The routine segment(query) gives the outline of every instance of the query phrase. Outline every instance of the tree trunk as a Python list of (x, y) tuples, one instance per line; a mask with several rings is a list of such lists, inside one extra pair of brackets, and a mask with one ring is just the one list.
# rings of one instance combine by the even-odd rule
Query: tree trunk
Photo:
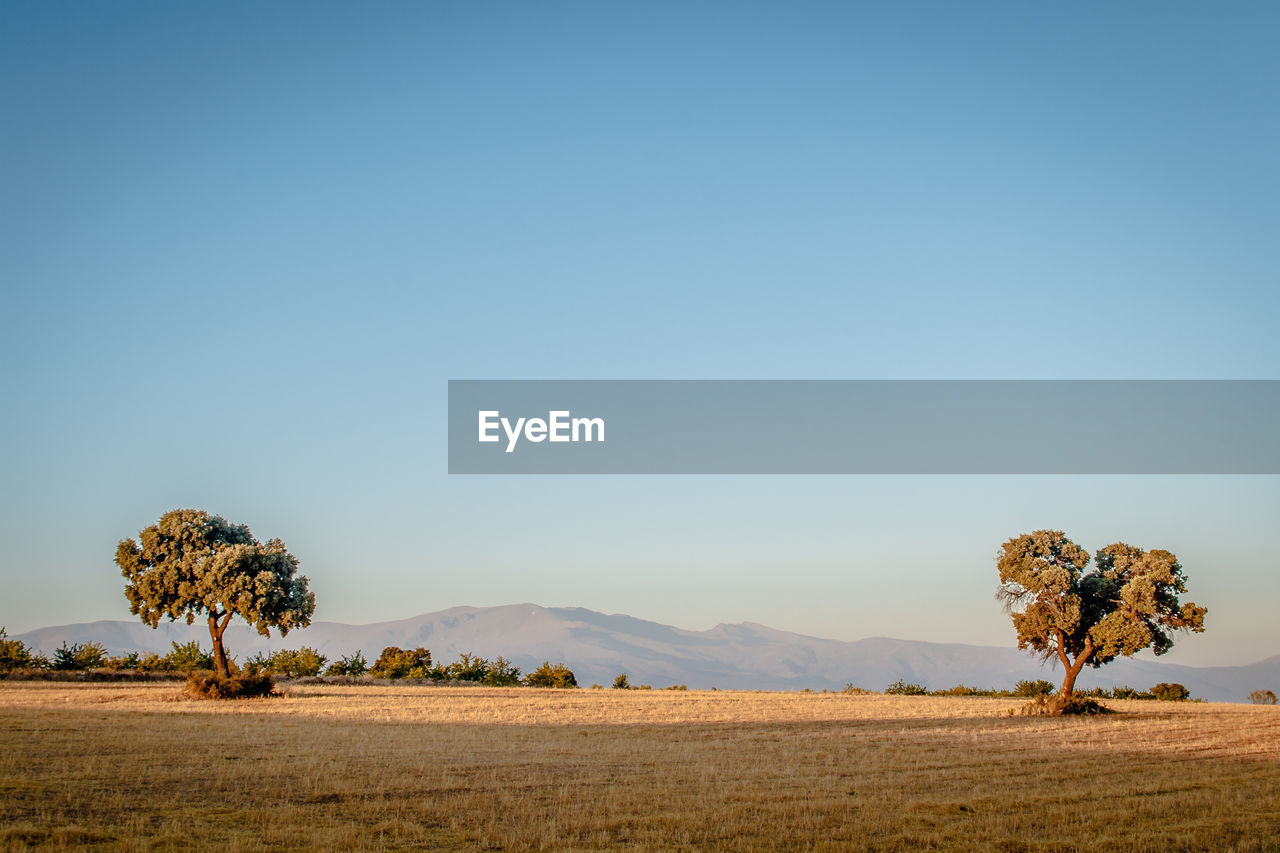
[[(1064, 680), (1059, 692), (1059, 697), (1065, 699), (1073, 693), (1075, 682), (1084, 665), (1092, 654), (1093, 648), (1091, 643), (1086, 642), (1085, 650), (1078, 655), (1074, 663), (1067, 667), (1064, 676)], [(1067, 660), (1063, 655), (1064, 666)]]
[(1075, 665), (1069, 668), (1065, 673), (1064, 680), (1059, 692), (1059, 697), (1064, 699), (1070, 696), (1073, 692), (1076, 679), (1082, 668), (1083, 662), (1083, 658), (1078, 658)]
[(229, 621), (229, 617), (219, 625), (217, 614), (211, 614), (208, 618), (210, 635), (212, 640), (215, 670), (217, 674), (225, 678), (230, 677), (230, 673), (222, 640), (223, 633)]

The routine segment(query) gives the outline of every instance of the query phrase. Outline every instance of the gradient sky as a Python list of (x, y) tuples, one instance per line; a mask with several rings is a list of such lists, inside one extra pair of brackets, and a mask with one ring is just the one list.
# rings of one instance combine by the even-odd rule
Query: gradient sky
[(996, 550), (1010, 535), (1057, 527), (1091, 550), (1117, 540), (1177, 552), (1208, 615), (1206, 634), (1184, 638), (1166, 660), (1242, 664), (1280, 652), (1274, 628), (1280, 581), (1274, 545), (1280, 481), (1272, 477), (448, 477), (444, 399), (449, 378), (1280, 378), (1280, 167), (1280, 8), (1273, 3), (953, 4), (37, 3), (0, 1), (0, 346), (4, 416), (0, 423), (0, 621), (13, 633), (49, 624), (130, 617), (114, 546), (175, 506), (201, 507), (285, 540), (311, 579), (320, 620), (375, 622), (455, 606), (531, 602), (621, 612), (695, 629), (744, 620), (843, 640), (875, 635), (1011, 645), (1014, 632), (994, 601)]

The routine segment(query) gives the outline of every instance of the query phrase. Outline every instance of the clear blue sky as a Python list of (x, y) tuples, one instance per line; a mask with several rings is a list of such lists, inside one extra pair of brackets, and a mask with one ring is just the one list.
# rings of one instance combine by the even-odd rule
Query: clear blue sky
[(113, 547), (176, 506), (201, 507), (285, 540), (313, 582), (320, 620), (375, 621), (466, 604), (578, 605), (696, 628), (744, 620), (846, 640), (872, 635), (1010, 645), (1013, 631), (993, 600), (995, 551), (1007, 537), (1048, 525), (1095, 549), (1116, 540), (1176, 551), (1209, 615), (1207, 633), (1183, 640), (1168, 659), (1191, 663), (1241, 663), (1278, 653), (1272, 608), (1280, 593), (1274, 542), (1280, 487), (1276, 477), (808, 477), (450, 478), (445, 472), (445, 391), (448, 378), (1280, 378), (1280, 290), (1280, 8), (1273, 3), (898, 4), (0, 3), (0, 346), (4, 416), (0, 421), (0, 619), (13, 633), (47, 624), (129, 616)]

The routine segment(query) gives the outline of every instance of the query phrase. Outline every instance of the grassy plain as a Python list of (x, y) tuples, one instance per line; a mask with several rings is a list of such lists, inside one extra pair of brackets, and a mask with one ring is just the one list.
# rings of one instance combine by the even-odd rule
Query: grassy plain
[(281, 698), (220, 702), (184, 700), (174, 684), (81, 684), (0, 682), (0, 845), (5, 848), (218, 849), (921, 850), (1280, 850), (1280, 708), (1198, 703), (1107, 702), (1122, 713), (1100, 718), (1001, 717), (1020, 700), (824, 694), (410, 687), (294, 686)]

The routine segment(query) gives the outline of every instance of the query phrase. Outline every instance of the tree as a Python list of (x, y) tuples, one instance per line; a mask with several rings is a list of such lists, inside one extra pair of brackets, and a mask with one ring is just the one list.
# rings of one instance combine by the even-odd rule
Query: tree
[(521, 677), (521, 669), (513, 665), (500, 655), (496, 660), (491, 663), (483, 679), (483, 683), (489, 686), (511, 686), (519, 684)]
[(998, 556), (1000, 587), (996, 595), (1012, 618), (1020, 649), (1033, 649), (1046, 660), (1059, 659), (1066, 670), (1059, 695), (1065, 699), (1073, 692), (1076, 679), (1085, 664), (1097, 668), (1121, 655), (1128, 656), (1149, 647), (1159, 656), (1173, 647), (1172, 631), (1203, 631), (1206, 609), (1193, 603), (1180, 604), (1178, 596), (1186, 591), (1181, 565), (1172, 553), (1162, 550), (1146, 551), (1120, 542), (1097, 551), (1095, 569), (1086, 573), (1090, 555), (1059, 531), (1041, 530), (1007, 540)]
[(427, 649), (419, 647), (411, 651), (392, 646), (385, 647), (369, 672), (375, 678), (397, 679), (408, 677), (425, 678), (432, 667), (431, 652)]
[(325, 676), (344, 676), (357, 677), (365, 673), (368, 669), (368, 662), (364, 657), (361, 650), (357, 650), (353, 655), (345, 656), (330, 665), (325, 672)]
[(528, 686), (555, 688), (577, 688), (576, 676), (564, 663), (551, 664), (547, 661), (525, 677), (525, 682)]
[(0, 627), (0, 673), (6, 673), (16, 669), (29, 667), (33, 659), (31, 652), (24, 642), (9, 638), (4, 627)]
[(172, 640), (172, 650), (159, 660), (159, 664), (164, 670), (189, 674), (197, 670), (208, 670), (216, 667), (213, 655), (204, 651), (196, 640), (181, 644)]
[(308, 626), (316, 604), (305, 577), (297, 574), (298, 562), (278, 538), (261, 544), (246, 527), (192, 508), (166, 512), (157, 523), (142, 530), (137, 543), (132, 538), (120, 541), (115, 560), (127, 582), (125, 590), (133, 612), (154, 629), (165, 615), (171, 622), (183, 616), (190, 625), (198, 615), (206, 617), (212, 642), (216, 673), (225, 678), (230, 674), (222, 637), (231, 619), (237, 615), (255, 627), (262, 636), (270, 636), (270, 628), (277, 628), (283, 637), (291, 629)]
[(65, 639), (60, 647), (56, 649), (52, 668), (57, 671), (74, 671), (87, 670), (102, 666), (107, 657), (105, 647), (95, 642), (67, 644)]
[(1168, 683), (1162, 682), (1153, 686), (1149, 691), (1156, 700), (1165, 701), (1187, 701), (1190, 697), (1190, 691), (1183, 685), (1179, 683)]
[(266, 659), (264, 669), (271, 674), (289, 678), (312, 677), (319, 675), (328, 658), (311, 647), (305, 646), (297, 650), (277, 650)]

